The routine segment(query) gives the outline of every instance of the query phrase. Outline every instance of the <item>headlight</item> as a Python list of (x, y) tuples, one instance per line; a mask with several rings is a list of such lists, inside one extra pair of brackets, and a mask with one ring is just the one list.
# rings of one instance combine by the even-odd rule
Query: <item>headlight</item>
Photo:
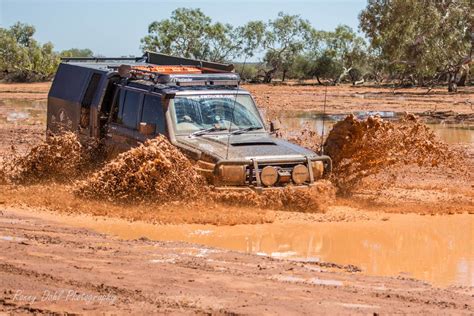
[(301, 164), (294, 167), (292, 173), (292, 179), (295, 184), (301, 184), (309, 180), (309, 172), (307, 167)]
[(318, 180), (322, 178), (324, 171), (324, 165), (322, 161), (312, 161), (311, 163), (313, 174), (314, 180)]
[(246, 167), (243, 165), (221, 165), (218, 170), (218, 178), (221, 183), (225, 185), (241, 185), (245, 184), (246, 178)]
[(260, 174), (260, 179), (263, 185), (267, 186), (271, 186), (275, 184), (277, 182), (278, 178), (278, 173), (277, 169), (271, 166), (267, 166), (263, 168)]

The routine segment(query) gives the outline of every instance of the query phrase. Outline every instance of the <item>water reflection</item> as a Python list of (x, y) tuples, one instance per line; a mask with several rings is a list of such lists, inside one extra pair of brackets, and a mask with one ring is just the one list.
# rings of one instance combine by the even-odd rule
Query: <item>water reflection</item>
[(446, 142), (450, 144), (463, 143), (474, 143), (474, 125), (460, 124), (427, 124), (435, 133), (439, 137)]
[(474, 286), (474, 215), (465, 215), (440, 216), (394, 215), (389, 221), (383, 222), (379, 221), (320, 223), (245, 225), (221, 227), (201, 225), (166, 225), (160, 226), (138, 222), (130, 223), (119, 221), (108, 222), (94, 221), (87, 222), (73, 221), (81, 225), (85, 225), (98, 231), (119, 236), (126, 239), (133, 239), (145, 236), (151, 239), (193, 242), (210, 246), (276, 257), (332, 262), (343, 264), (353, 264), (360, 267), (366, 273), (376, 275), (395, 276), (401, 274), (428, 281), (438, 286), (459, 285)]

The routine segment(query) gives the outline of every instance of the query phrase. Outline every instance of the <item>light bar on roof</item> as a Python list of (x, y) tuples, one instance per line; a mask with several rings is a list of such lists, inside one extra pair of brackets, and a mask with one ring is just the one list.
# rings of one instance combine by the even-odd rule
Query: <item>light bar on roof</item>
[(187, 75), (170, 74), (168, 75), (159, 75), (156, 81), (157, 83), (168, 84), (174, 84), (180, 86), (206, 86), (204, 85), (213, 86), (238, 86), (240, 79), (239, 74), (231, 73), (227, 73), (223, 74), (209, 74)]

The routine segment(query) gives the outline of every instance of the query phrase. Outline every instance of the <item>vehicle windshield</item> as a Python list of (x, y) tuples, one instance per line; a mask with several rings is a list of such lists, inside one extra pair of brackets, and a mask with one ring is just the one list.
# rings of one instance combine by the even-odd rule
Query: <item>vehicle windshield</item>
[(247, 129), (256, 130), (264, 128), (258, 111), (250, 95), (244, 94), (210, 94), (208, 95), (200, 95), (178, 96), (171, 100), (170, 107), (176, 128), (177, 134), (188, 134), (203, 130), (209, 130), (209, 132), (216, 132), (226, 130), (234, 131), (242, 129)]

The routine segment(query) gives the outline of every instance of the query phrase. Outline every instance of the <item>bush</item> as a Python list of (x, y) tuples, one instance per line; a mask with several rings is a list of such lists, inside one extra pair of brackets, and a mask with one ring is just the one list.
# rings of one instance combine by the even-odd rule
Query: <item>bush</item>
[(53, 50), (53, 45), (50, 43), (41, 44), (32, 38), (35, 32), (34, 27), (29, 25), (18, 22), (8, 29), (0, 28), (0, 79), (8, 81), (23, 82), (46, 81), (52, 78), (60, 61), (59, 57)]

